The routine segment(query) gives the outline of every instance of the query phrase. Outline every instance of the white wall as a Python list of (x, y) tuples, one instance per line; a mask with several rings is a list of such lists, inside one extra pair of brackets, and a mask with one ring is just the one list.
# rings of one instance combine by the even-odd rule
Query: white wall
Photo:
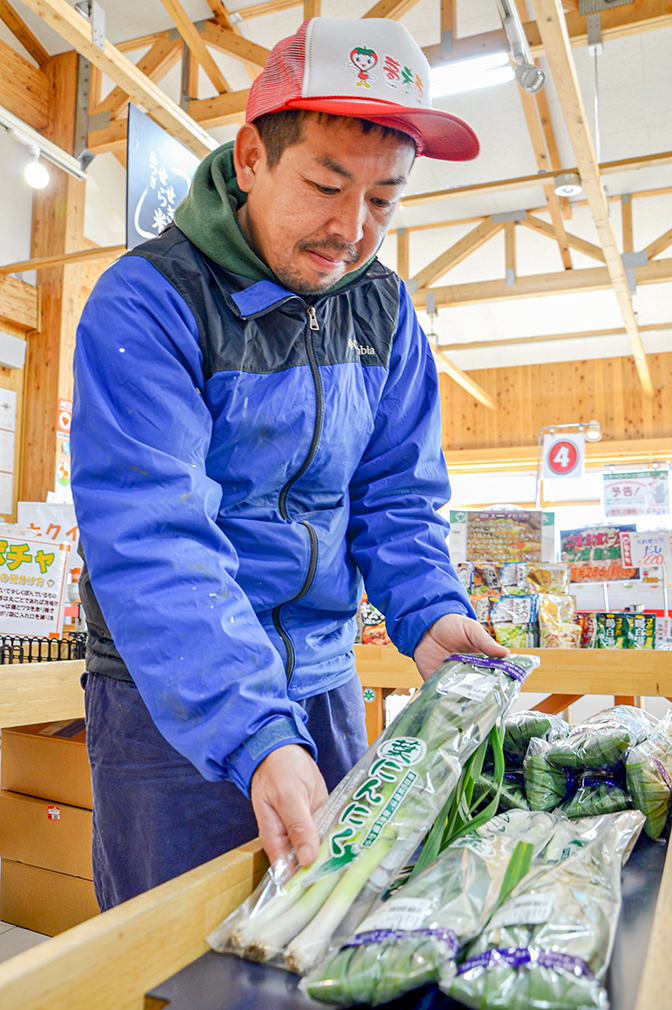
[[(0, 129), (0, 160), (2, 183), (0, 187), (0, 221), (3, 225), (0, 229), (0, 263), (10, 263), (30, 258), (30, 249), (32, 214), (32, 199), (33, 191), (23, 179), (23, 167), (30, 158), (29, 148), (15, 140), (4, 130)], [(36, 279), (33, 272), (22, 275), (22, 279), (34, 284)]]

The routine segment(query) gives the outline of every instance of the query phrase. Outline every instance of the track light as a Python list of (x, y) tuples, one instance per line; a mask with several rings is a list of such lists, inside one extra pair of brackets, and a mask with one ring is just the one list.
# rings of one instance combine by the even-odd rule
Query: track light
[[(87, 177), (77, 159), (66, 151), (43, 136), (22, 120), (0, 105), (0, 126), (4, 127), (13, 138), (27, 146), (34, 151), (39, 151), (40, 159), (49, 161), (72, 176), (85, 181)], [(40, 163), (40, 169), (46, 172), (46, 167)]]
[(24, 177), (29, 186), (37, 191), (43, 189), (49, 184), (50, 178), (49, 173), (46, 167), (40, 160), (40, 152), (39, 148), (33, 148), (33, 157), (26, 165), (24, 169)]
[(516, 64), (515, 76), (521, 88), (531, 94), (538, 92), (543, 86), (545, 79), (544, 71), (534, 63), (526, 35), (515, 5), (509, 0), (497, 0), (497, 4), (513, 58)]

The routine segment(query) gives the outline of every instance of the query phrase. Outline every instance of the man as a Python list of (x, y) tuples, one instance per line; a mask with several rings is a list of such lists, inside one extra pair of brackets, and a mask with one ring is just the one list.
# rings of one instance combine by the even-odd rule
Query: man
[[(87, 727), (94, 793), (94, 874), (99, 905), (109, 907), (258, 834), (271, 861), (292, 846), (303, 865), (315, 859), (318, 842), (312, 814), (366, 747), (361, 691), (354, 669), (355, 614), (365, 579), (369, 599), (385, 613), (390, 636), (426, 677), (453, 650), (504, 654), (477, 623), (448, 557), (445, 525), (435, 511), (450, 495), (441, 449), (438, 388), (432, 357), (402, 283), (374, 259), (417, 154), (456, 159), (475, 157), (479, 145), (468, 125), (428, 107), (428, 66), (403, 26), (388, 20), (344, 21), (317, 18), (275, 48), (250, 93), (245, 122), (236, 139), (204, 159), (171, 227), (112, 266), (99, 281), (82, 315), (76, 351), (72, 483), (86, 564), (81, 590), (89, 628), (86, 685)], [(350, 58), (354, 50), (367, 53), (368, 90), (359, 87), (362, 68)]]

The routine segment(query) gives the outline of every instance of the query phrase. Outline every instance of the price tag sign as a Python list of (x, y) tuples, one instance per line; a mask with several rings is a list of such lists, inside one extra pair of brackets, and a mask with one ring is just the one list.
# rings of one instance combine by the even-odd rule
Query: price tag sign
[(566, 478), (577, 479), (582, 477), (585, 451), (585, 436), (581, 433), (573, 433), (569, 434), (549, 434), (544, 436), (543, 445), (543, 479)]
[(668, 529), (641, 532), (620, 532), (621, 551), (624, 565), (636, 567), (666, 565), (672, 567), (672, 532)]

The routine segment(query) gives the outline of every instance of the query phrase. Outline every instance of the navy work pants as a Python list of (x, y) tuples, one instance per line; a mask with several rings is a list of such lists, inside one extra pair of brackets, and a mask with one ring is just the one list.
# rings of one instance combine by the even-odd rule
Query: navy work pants
[[(92, 772), (93, 798), (93, 872), (96, 897), (103, 911), (254, 838), (258, 832), (250, 801), (231, 782), (206, 782), (190, 762), (171, 747), (157, 730), (134, 683), (97, 674), (85, 674), (87, 743)], [(362, 689), (356, 675), (345, 686), (300, 702), (308, 715), (308, 728), (318, 748), (318, 763), (330, 791), (367, 749)]]

